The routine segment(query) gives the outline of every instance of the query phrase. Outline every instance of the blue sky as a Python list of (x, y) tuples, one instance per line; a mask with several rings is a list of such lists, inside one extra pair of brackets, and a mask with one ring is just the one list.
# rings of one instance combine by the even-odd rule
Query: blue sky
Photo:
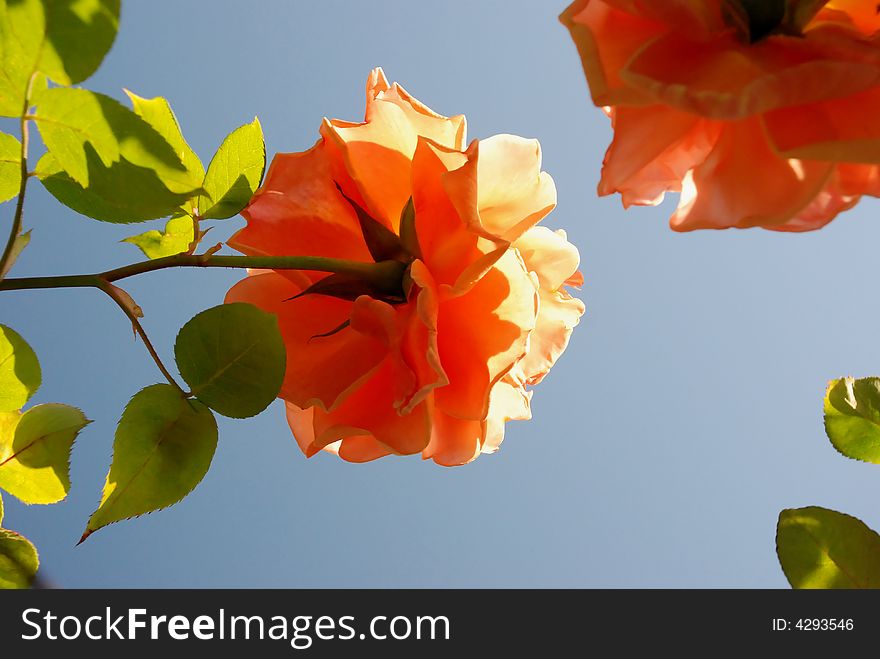
[[(0, 294), (0, 319), (23, 334), (42, 359), (44, 385), (32, 402), (63, 402), (79, 406), (94, 420), (74, 446), (71, 495), (59, 506), (25, 507), (6, 495), (6, 526), (26, 534), (40, 549), (45, 579), (64, 587), (446, 587), (787, 587), (773, 551), (776, 517), (782, 508), (817, 504), (856, 515), (879, 529), (880, 469), (838, 456), (823, 434), (821, 402), (827, 379), (880, 373), (879, 312), (867, 285), (875, 278), (880, 202), (869, 198), (819, 232), (794, 236), (757, 230), (675, 234), (665, 224), (676, 199), (655, 208), (622, 209), (617, 198), (596, 198), (595, 187), (610, 129), (604, 115), (591, 105), (574, 46), (556, 18), (564, 3), (450, 0), (445, 3), (308, 1), (125, 1), (117, 43), (88, 87), (124, 99), (122, 89), (169, 99), (192, 146), (206, 163), (227, 132), (259, 115), (270, 153), (308, 149), (324, 116), (361, 120), (365, 77), (376, 65), (439, 113), (466, 114), (471, 138), (506, 132), (539, 139), (560, 203), (545, 223), (566, 230), (581, 252), (587, 313), (564, 357), (534, 393), (532, 421), (510, 423), (501, 452), (450, 470), (410, 457), (353, 466), (323, 454), (307, 461), (295, 446), (278, 401), (256, 419), (220, 422), (220, 443), (211, 471), (191, 496), (172, 508), (101, 530), (79, 547), (74, 546), (99, 498), (118, 417), (131, 394), (162, 379), (115, 305), (94, 290)], [(118, 240), (161, 223), (130, 227), (98, 223), (68, 212), (36, 184), (28, 199), (26, 221), (34, 239), (13, 273), (20, 276), (95, 271), (139, 260), (137, 249)], [(145, 327), (169, 363), (176, 330), (199, 310), (217, 304), (241, 274), (235, 271), (163, 271), (129, 281), (128, 289), (146, 311)], [(211, 237), (225, 240), (244, 220), (218, 222)], [(9, 222), (13, 204), (4, 204), (0, 220)]]

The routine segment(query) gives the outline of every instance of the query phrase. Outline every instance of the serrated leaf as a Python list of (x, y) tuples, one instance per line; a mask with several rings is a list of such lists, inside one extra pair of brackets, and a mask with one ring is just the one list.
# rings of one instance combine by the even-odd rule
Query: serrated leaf
[(199, 158), (184, 139), (178, 122), (167, 100), (161, 96), (150, 99), (142, 98), (128, 90), (124, 90), (132, 102), (134, 112), (152, 126), (171, 146), (183, 165), (190, 174), (193, 181), (201, 183), (205, 176), (205, 170)]
[(90, 186), (89, 147), (106, 168), (123, 158), (133, 165), (152, 170), (170, 192), (191, 195), (201, 186), (186, 169), (170, 144), (148, 123), (134, 112), (108, 96), (83, 89), (65, 88), (54, 88), (46, 91), (39, 97), (35, 117), (43, 140), (61, 168), (75, 181), (86, 189)]
[(0, 412), (7, 412), (20, 409), (40, 386), (41, 382), (41, 370), (36, 354), (23, 338), (15, 331), (4, 325), (0, 325)]
[(97, 70), (113, 43), (118, 29), (121, 0), (43, 0), (46, 6), (47, 22), (47, 33), (39, 66), (39, 70), (61, 85), (77, 84), (88, 78)]
[(225, 219), (238, 214), (252, 198), (262, 180), (266, 162), (265, 145), (261, 125), (256, 117), (253, 122), (240, 127), (227, 136), (210, 162), (203, 185), (206, 195), (200, 196), (198, 203), (200, 216), (207, 219)]
[(232, 303), (217, 306), (197, 314), (180, 331), (175, 342), (175, 357), (181, 374), (195, 396), (217, 412), (232, 418), (243, 418), (257, 415), (276, 398), (280, 390), (286, 366), (286, 351), (275, 316), (247, 303)]
[(21, 183), (21, 144), (14, 136), (4, 133), (0, 133), (0, 204), (18, 195)]
[(81, 542), (94, 531), (111, 523), (165, 508), (181, 500), (196, 487), (208, 470), (217, 445), (217, 424), (211, 411), (199, 401), (183, 399), (175, 388), (166, 384), (156, 384), (143, 389), (134, 396), (124, 410), (115, 435), (112, 463), (106, 480), (100, 505), (90, 519)]
[(858, 379), (848, 377), (829, 382), (824, 401), (825, 430), (835, 448), (847, 457), (874, 463), (880, 463), (880, 378), (873, 377)]
[(133, 223), (166, 217), (175, 212), (191, 195), (170, 192), (153, 170), (136, 166), (123, 159), (106, 168), (91, 147), (86, 146), (90, 184), (88, 188), (83, 188), (63, 171), (51, 153), (45, 154), (37, 164), (36, 174), (46, 188), (58, 201), (79, 213), (101, 221), (117, 223)]
[(39, 566), (39, 560), (37, 552), (33, 544), (21, 535), (6, 529), (0, 529), (0, 589), (22, 589), (30, 587), (34, 579)]
[[(14, 117), (21, 116), (28, 82), (32, 74), (39, 71), (47, 75), (60, 84), (67, 85), (83, 81), (95, 71), (112, 45), (118, 26), (120, 0), (0, 0), (0, 115)], [(45, 76), (39, 75), (31, 94), (34, 99), (45, 86)]]
[(194, 233), (193, 219), (188, 214), (172, 218), (166, 223), (164, 231), (152, 230), (126, 238), (122, 241), (136, 245), (150, 260), (185, 252), (193, 241)]
[[(78, 433), (90, 422), (78, 408), (54, 403), (37, 405), (15, 419), (15, 424), (7, 423), (0, 425), (0, 487), (27, 504), (48, 504), (55, 503), (65, 498), (70, 489), (69, 468), (71, 449)], [(18, 413), (11, 412), (5, 414), (14, 416)]]
[(20, 234), (14, 239), (9, 258), (0, 271), (0, 279), (4, 278), (15, 264), (22, 251), (26, 248), (30, 241), (31, 234), (31, 230), (29, 230), (21, 234)]
[(783, 510), (780, 514), (777, 529), (777, 552), (781, 566), (792, 588), (829, 589), (877, 588), (880, 584), (880, 536), (855, 517), (820, 507), (807, 507)]

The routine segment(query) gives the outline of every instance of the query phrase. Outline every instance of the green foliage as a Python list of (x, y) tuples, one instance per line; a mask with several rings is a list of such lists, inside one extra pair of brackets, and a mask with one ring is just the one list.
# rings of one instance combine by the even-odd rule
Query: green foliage
[(169, 191), (153, 170), (134, 165), (123, 159), (105, 168), (95, 153), (89, 149), (90, 185), (85, 189), (64, 172), (51, 153), (45, 154), (38, 163), (36, 170), (38, 177), (50, 193), (60, 202), (79, 213), (98, 220), (116, 223), (127, 223), (138, 222), (166, 217), (177, 210), (189, 198), (190, 194), (176, 194)]
[(90, 422), (79, 409), (61, 404), (44, 404), (35, 406), (23, 414), (10, 412), (4, 414), (4, 422), (0, 424), (0, 487), (24, 502), (30, 504), (48, 504), (55, 503), (65, 498), (70, 488), (69, 472), (70, 454), (76, 436)]
[(130, 94), (136, 111), (131, 111), (109, 97), (79, 89), (51, 89), (38, 100), (37, 121), (49, 151), (38, 163), (36, 173), (48, 190), (62, 203), (80, 213), (99, 220), (120, 223), (137, 222), (165, 217), (175, 213), (200, 191), (204, 172), (198, 159), (183, 139), (173, 113), (165, 100), (160, 98), (148, 100)]
[(30, 587), (36, 574), (39, 564), (37, 552), (33, 545), (24, 537), (12, 531), (0, 528), (0, 589), (21, 589)]
[(132, 102), (134, 112), (152, 126), (171, 146), (193, 181), (200, 185), (205, 176), (205, 171), (201, 161), (185, 140), (182, 134), (177, 120), (166, 99), (159, 97), (151, 99), (142, 98), (128, 90), (124, 90)]
[(255, 118), (253, 122), (240, 127), (227, 136), (210, 162), (203, 186), (206, 194), (199, 198), (199, 213), (203, 218), (224, 219), (236, 215), (246, 206), (259, 186), (265, 169), (266, 153), (262, 130), (259, 121)]
[(834, 447), (847, 457), (874, 463), (880, 463), (880, 378), (873, 377), (858, 379), (848, 377), (833, 381), (829, 384), (824, 401), (825, 424), (826, 432)]
[(35, 117), (45, 144), (63, 170), (80, 185), (88, 188), (90, 181), (89, 150), (93, 151), (103, 165), (108, 167), (123, 157), (130, 163), (153, 171), (172, 193), (191, 193), (200, 186), (200, 181), (194, 180), (169, 143), (148, 123), (134, 112), (108, 96), (83, 89), (56, 88), (48, 90), (40, 96)]
[(880, 536), (859, 520), (851, 516), (820, 507), (783, 510), (780, 514), (777, 529), (777, 554), (784, 573), (793, 588), (828, 589), (880, 588)]
[(193, 219), (186, 214), (171, 218), (167, 223), (164, 231), (152, 230), (126, 238), (122, 241), (136, 245), (150, 260), (185, 252), (193, 241), (194, 233)]
[(0, 132), (0, 204), (16, 196), (19, 190), (21, 181), (21, 143), (13, 136)]
[(83, 539), (96, 530), (116, 521), (141, 515), (169, 506), (183, 499), (203, 478), (209, 467), (216, 448), (218, 433), (215, 417), (206, 406), (195, 400), (185, 400), (175, 388), (166, 384), (156, 384), (143, 389), (133, 397), (124, 410), (115, 435), (112, 463), (107, 477), (99, 507), (89, 520)]
[(54, 81), (62, 85), (76, 84), (90, 77), (97, 69), (114, 42), (119, 22), (120, 0), (43, 0), (46, 8), (47, 24), (47, 33), (39, 69)]
[(7, 326), (0, 325), (0, 412), (8, 412), (20, 409), (40, 386), (41, 382), (41, 370), (36, 354), (19, 334)]
[[(41, 72), (62, 85), (76, 84), (88, 78), (98, 67), (114, 41), (118, 25), (120, 4), (118, 0), (0, 0), (0, 116), (21, 116), (29, 80), (34, 73)], [(45, 86), (45, 79), (39, 75), (37, 89)]]
[(175, 341), (175, 356), (181, 375), (191, 388), (193, 394), (210, 407), (223, 415), (234, 418), (244, 418), (258, 414), (276, 398), (280, 390), (286, 366), (286, 351), (275, 316), (244, 302), (220, 305), (199, 313), (183, 326)]

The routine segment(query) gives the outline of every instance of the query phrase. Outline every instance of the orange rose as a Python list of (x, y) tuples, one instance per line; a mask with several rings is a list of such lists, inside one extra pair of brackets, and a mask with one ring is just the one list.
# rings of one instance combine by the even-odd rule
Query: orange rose
[(328, 276), (323, 272), (255, 271), (229, 291), (226, 300), (249, 302), (277, 315), (288, 351), (286, 378), (281, 393), (293, 433), (307, 457), (323, 449), (357, 463), (392, 454), (420, 454), (442, 465), (460, 465), (499, 447), (507, 420), (530, 418), (530, 386), (540, 381), (563, 351), (584, 309), (563, 287), (581, 284), (578, 253), (562, 232), (534, 226), (556, 206), (556, 192), (552, 179), (542, 171), (538, 142), (503, 134), (465, 146), (465, 117), (446, 118), (431, 111), (375, 69), (367, 82), (366, 120), (362, 123), (324, 120), (319, 141), (306, 152), (276, 155), (263, 185), (244, 212), (248, 224), (229, 241), (234, 248), (248, 255), (316, 255), (365, 262), (379, 261), (377, 245), (405, 265), (401, 298), (360, 294), (358, 285), (341, 278), (337, 286), (295, 297)]
[(874, 0), (576, 0), (560, 17), (570, 30), (579, 51), (595, 105), (606, 107), (615, 135), (604, 159), (599, 194), (621, 193), (624, 206), (658, 204), (668, 190), (683, 193), (669, 224), (676, 230), (759, 226), (784, 232), (819, 229), (866, 194), (880, 195), (880, 17)]

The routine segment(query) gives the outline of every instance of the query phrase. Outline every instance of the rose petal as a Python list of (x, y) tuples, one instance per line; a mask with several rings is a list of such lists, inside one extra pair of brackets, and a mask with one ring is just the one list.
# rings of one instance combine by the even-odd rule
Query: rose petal
[(870, 90), (844, 98), (774, 111), (765, 115), (764, 119), (769, 139), (785, 157), (840, 162), (880, 164), (880, 123), (877, 118), (880, 113), (880, 86)]
[(768, 228), (779, 231), (798, 232), (817, 230), (835, 218), (837, 214), (850, 208), (858, 202), (862, 194), (880, 195), (880, 174), (878, 166), (843, 164), (835, 166), (826, 185), (813, 201), (794, 218), (784, 224)]
[(556, 205), (556, 187), (550, 175), (541, 171), (541, 150), (537, 140), (502, 134), (480, 141), (477, 161), (478, 201), (479, 217), (482, 229), (501, 240), (512, 242), (551, 212)]
[[(368, 262), (372, 260), (363, 238), (355, 213), (336, 188), (330, 174), (330, 164), (320, 142), (303, 153), (277, 154), (273, 160), (262, 186), (242, 214), (247, 219), (248, 225), (229, 238), (228, 245), (247, 255), (300, 255), (321, 256)], [(307, 273), (312, 281), (325, 277), (326, 273)]]
[(624, 205), (653, 205), (661, 202), (666, 192), (680, 190), (681, 181), (685, 174), (703, 161), (712, 149), (720, 131), (720, 125), (665, 106), (654, 105), (645, 107), (616, 107), (612, 115), (614, 138), (605, 155), (598, 192), (601, 196), (621, 192)]
[(808, 39), (777, 35), (755, 44), (742, 44), (732, 35), (720, 36), (709, 42), (700, 42), (687, 39), (676, 33), (669, 33), (648, 43), (621, 71), (621, 78), (632, 86), (670, 106), (708, 118), (730, 120), (743, 118), (778, 108), (813, 102), (859, 92), (880, 81), (880, 69), (877, 65), (827, 58), (820, 47), (814, 47)]
[(530, 386), (540, 382), (566, 348), (571, 334), (585, 310), (584, 304), (570, 295), (561, 287), (576, 271), (579, 264), (579, 255), (577, 249), (567, 241), (565, 231), (554, 232), (544, 227), (534, 227), (527, 232), (514, 245), (520, 253), (528, 270), (536, 273), (540, 284), (539, 293), (539, 309), (535, 328), (530, 337), (528, 352), (517, 366)]
[(481, 420), (486, 418), (491, 387), (526, 353), (529, 335), (535, 326), (538, 302), (535, 282), (528, 274), (521, 259), (514, 251), (507, 251), (497, 262), (466, 294), (440, 301), (438, 321), (438, 343), (440, 359), (449, 381), (448, 385), (435, 390), (434, 396), (438, 409), (457, 418)]
[(670, 221), (670, 226), (676, 231), (687, 231), (696, 229), (762, 226), (766, 228), (783, 225), (808, 206), (824, 187), (832, 171), (831, 164), (808, 161), (786, 160), (776, 155), (768, 145), (759, 120), (751, 119), (726, 124), (713, 150), (702, 164), (698, 166), (686, 180), (679, 206)]
[(287, 300), (303, 290), (288, 279), (275, 272), (248, 277), (239, 282), (227, 293), (226, 302), (247, 302), (276, 315), (287, 352), (287, 368), (280, 396), (304, 408), (315, 404), (331, 410), (384, 360), (388, 352), (388, 347), (375, 337), (347, 328), (327, 337), (313, 338), (338, 326), (349, 319), (353, 304), (347, 301), (321, 295), (309, 295), (293, 300)]
[(419, 136), (428, 138), (443, 146), (454, 149), (460, 148), (465, 132), (464, 118), (460, 116), (451, 118), (442, 117), (415, 100), (397, 85), (389, 86), (380, 70), (375, 70), (368, 81), (366, 121), (361, 124), (331, 120), (324, 121), (320, 134), (340, 152), (348, 175), (355, 185), (359, 194), (355, 199), (362, 200), (369, 212), (377, 219), (396, 232), (399, 228), (400, 214), (411, 195), (411, 162)]
[(530, 402), (532, 394), (526, 391), (522, 383), (518, 382), (508, 374), (494, 386), (490, 395), (490, 406), (487, 421), (486, 434), (481, 449), (481, 453), (493, 453), (498, 450), (504, 438), (505, 422), (512, 420), (527, 420), (531, 418)]
[(423, 459), (432, 459), (441, 466), (458, 466), (471, 462), (479, 455), (485, 432), (485, 423), (481, 421), (456, 418), (436, 409), (432, 413), (432, 425), (430, 442), (422, 453)]
[(814, 20), (814, 22), (829, 21), (845, 21), (852, 24), (863, 33), (867, 35), (872, 35), (880, 29), (880, 12), (878, 12), (876, 3), (864, 0), (831, 0)]
[(667, 28), (663, 23), (631, 14), (621, 10), (602, 0), (577, 0), (564, 11), (560, 19), (569, 30), (578, 50), (583, 68), (588, 81), (593, 101), (598, 106), (645, 102), (646, 98), (644, 94), (628, 86), (621, 78), (619, 72), (632, 57), (647, 41), (664, 33)]

